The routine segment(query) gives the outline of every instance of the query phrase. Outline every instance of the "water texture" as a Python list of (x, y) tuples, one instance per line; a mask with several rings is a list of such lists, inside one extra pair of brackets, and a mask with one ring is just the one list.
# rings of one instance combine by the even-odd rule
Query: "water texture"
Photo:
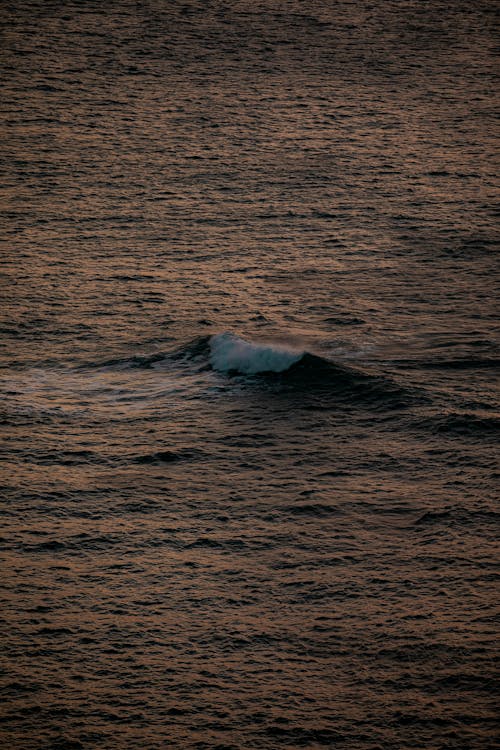
[(498, 441), (497, 194), (495, 154), (496, 6), (486, 0), (354, 2), (110, 0), (1, 2), (2, 128), (0, 199), (2, 254), (0, 345), (1, 443), (0, 745), (11, 750), (275, 750), (336, 748), (350, 750), (487, 750), (496, 747), (495, 703)]

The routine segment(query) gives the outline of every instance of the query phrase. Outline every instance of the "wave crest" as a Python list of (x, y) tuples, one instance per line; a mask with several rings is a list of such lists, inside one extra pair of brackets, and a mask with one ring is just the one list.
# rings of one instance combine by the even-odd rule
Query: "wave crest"
[(227, 332), (210, 337), (210, 363), (214, 369), (223, 372), (236, 372), (248, 375), (254, 375), (260, 373), (273, 372), (278, 373), (286, 371), (303, 357), (304, 352), (284, 345), (256, 343), (246, 341), (235, 334)]

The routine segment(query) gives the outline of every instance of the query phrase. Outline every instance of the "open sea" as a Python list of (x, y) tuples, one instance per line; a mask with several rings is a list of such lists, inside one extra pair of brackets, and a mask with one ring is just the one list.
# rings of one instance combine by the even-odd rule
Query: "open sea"
[(496, 177), (498, 10), (490, 0), (253, 0), (5, 0), (1, 1), (1, 230), (0, 419), (1, 423), (0, 746), (8, 750), (489, 750), (498, 749), (495, 704), (498, 461), (498, 184)]

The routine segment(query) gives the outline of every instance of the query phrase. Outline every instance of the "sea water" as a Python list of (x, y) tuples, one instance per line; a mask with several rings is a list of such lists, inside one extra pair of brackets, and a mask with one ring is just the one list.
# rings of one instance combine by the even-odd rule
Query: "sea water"
[(20, 0), (2, 5), (2, 280), (0, 371), (2, 436), (1, 746), (18, 750), (92, 750), (342, 748), (353, 750), (494, 748), (494, 598), (498, 420), (494, 171), (495, 9), (490, 2), (413, 2), (175, 1), (45, 2)]

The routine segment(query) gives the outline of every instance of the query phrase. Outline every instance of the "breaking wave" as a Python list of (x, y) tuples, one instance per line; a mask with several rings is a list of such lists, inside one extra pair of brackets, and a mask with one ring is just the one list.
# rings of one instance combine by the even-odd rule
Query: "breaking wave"
[(225, 372), (236, 372), (248, 375), (271, 372), (279, 373), (287, 370), (304, 356), (304, 352), (283, 345), (255, 343), (246, 341), (239, 336), (226, 332), (210, 337), (210, 362), (214, 370)]
[[(310, 408), (325, 408), (337, 406), (342, 402), (351, 404), (360, 403), (375, 409), (402, 409), (417, 401), (427, 400), (422, 393), (413, 392), (385, 376), (365, 371), (358, 366), (354, 368), (334, 362), (323, 356), (280, 343), (265, 343), (248, 341), (232, 333), (225, 332), (206, 338), (204, 345), (200, 340), (194, 342), (195, 358), (199, 358), (201, 350), (205, 347), (210, 368), (224, 374), (251, 377), (284, 394), (300, 394), (302, 404), (306, 396)], [(193, 343), (188, 350), (192, 351)]]
[(422, 393), (403, 387), (387, 376), (365, 371), (357, 363), (356, 368), (335, 362), (322, 355), (312, 353), (284, 343), (250, 341), (230, 332), (224, 332), (210, 336), (201, 336), (173, 351), (110, 361), (102, 364), (107, 367), (122, 369), (163, 369), (178, 368), (191, 374), (211, 370), (224, 375), (248, 378), (284, 393), (299, 392), (311, 400), (316, 396), (321, 398), (321, 407), (326, 406), (330, 397), (335, 404), (341, 401), (359, 401), (377, 408), (402, 408), (417, 401), (426, 400)]

